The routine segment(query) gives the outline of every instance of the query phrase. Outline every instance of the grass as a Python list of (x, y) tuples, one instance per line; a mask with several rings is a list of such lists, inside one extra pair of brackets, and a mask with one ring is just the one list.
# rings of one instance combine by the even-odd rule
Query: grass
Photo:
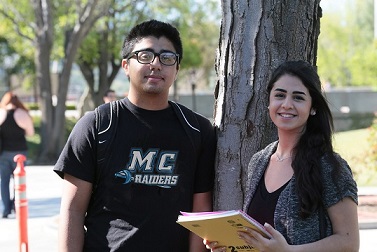
[(371, 168), (373, 169), (367, 167), (365, 158), (369, 150), (370, 146), (368, 139), (370, 132), (369, 128), (364, 129), (353, 130), (344, 132), (339, 132), (334, 135), (334, 149), (347, 161), (354, 173), (358, 186), (377, 186), (377, 167)]

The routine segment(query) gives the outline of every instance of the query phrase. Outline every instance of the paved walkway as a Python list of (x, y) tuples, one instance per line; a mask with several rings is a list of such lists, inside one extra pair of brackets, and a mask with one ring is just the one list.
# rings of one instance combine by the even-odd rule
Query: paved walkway
[[(27, 186), (26, 191), (28, 202), (28, 242), (29, 252), (52, 252), (57, 251), (57, 223), (56, 221), (59, 213), (61, 189), (61, 180), (52, 170), (52, 166), (25, 166)], [(14, 214), (8, 219), (0, 219), (0, 252), (19, 252), (18, 244), (19, 234), (17, 221)], [(2, 206), (0, 203), (0, 210), (2, 213)]]
[[(377, 188), (360, 188), (359, 191), (359, 204), (358, 211), (359, 227), (362, 229), (377, 229)], [(377, 247), (376, 250), (377, 252)]]
[[(28, 209), (29, 216), (28, 221), (28, 244), (29, 252), (52, 252), (57, 251), (57, 226), (59, 210), (61, 190), (61, 180), (52, 170), (52, 166), (26, 166)], [(364, 215), (360, 217), (360, 235), (361, 241), (360, 252), (373, 252), (377, 251), (377, 215), (369, 216)], [(14, 216), (8, 219), (0, 219), (0, 252), (19, 252), (18, 243), (18, 230), (17, 221)], [(377, 188), (360, 188), (360, 199), (366, 196), (370, 196), (377, 195)], [(0, 210), (2, 213), (2, 207), (0, 203)]]

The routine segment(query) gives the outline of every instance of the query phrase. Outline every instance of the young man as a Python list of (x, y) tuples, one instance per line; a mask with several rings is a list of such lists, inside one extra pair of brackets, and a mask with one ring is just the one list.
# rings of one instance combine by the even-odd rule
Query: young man
[(111, 89), (110, 89), (106, 91), (103, 97), (104, 104), (105, 103), (109, 103), (109, 102), (117, 100), (117, 97), (115, 91)]
[(182, 45), (179, 33), (172, 25), (151, 19), (134, 27), (123, 43), (122, 56), (122, 67), (130, 82), (128, 97), (116, 102), (119, 106), (117, 129), (109, 151), (106, 155), (106, 169), (101, 168), (100, 176), (96, 173), (98, 144), (94, 113), (88, 113), (76, 125), (54, 169), (64, 180), (59, 226), (59, 251), (122, 251), (191, 252), (206, 251), (200, 238), (192, 234), (176, 223), (180, 211), (211, 211), (214, 161), (216, 144), (215, 129), (207, 119), (182, 106), (168, 100), (169, 90), (177, 76), (182, 55)]

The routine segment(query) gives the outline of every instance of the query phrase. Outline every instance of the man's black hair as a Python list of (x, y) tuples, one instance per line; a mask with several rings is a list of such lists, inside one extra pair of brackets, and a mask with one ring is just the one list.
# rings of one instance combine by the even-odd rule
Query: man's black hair
[(166, 37), (173, 45), (175, 49), (177, 54), (179, 54), (179, 64), (183, 56), (183, 49), (181, 40), (179, 32), (175, 27), (168, 23), (152, 19), (153, 20), (146, 21), (135, 26), (126, 37), (123, 43), (122, 52), (122, 58), (124, 59), (128, 58), (134, 47), (136, 43), (137, 43), (142, 39), (149, 36), (153, 36), (157, 38)]

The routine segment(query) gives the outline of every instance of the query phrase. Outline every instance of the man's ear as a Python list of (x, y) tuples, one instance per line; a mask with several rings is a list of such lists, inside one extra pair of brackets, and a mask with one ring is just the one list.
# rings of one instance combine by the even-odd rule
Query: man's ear
[(124, 71), (127, 76), (130, 74), (128, 74), (129, 72), (129, 66), (128, 61), (127, 59), (123, 59), (121, 63), (122, 67)]
[(176, 72), (174, 80), (176, 81), (177, 80), (180, 66), (179, 64), (177, 67), (177, 72)]

